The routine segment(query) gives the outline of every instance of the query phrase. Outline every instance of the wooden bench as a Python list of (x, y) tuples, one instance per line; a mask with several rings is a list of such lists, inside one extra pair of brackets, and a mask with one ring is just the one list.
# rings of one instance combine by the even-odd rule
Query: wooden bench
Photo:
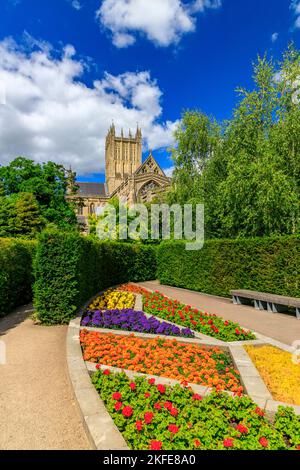
[(248, 290), (232, 290), (231, 294), (233, 298), (233, 303), (236, 305), (250, 305), (254, 300), (254, 307), (259, 310), (266, 310), (273, 313), (286, 313), (287, 307), (295, 309), (296, 313), (296, 317), (300, 320), (300, 298), (296, 298), (277, 295), (266, 293), (257, 292)]

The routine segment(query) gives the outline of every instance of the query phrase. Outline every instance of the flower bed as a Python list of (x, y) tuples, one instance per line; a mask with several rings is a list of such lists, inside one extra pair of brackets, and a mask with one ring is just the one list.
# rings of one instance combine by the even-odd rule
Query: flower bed
[(82, 330), (80, 334), (80, 339), (83, 351), (83, 359), (87, 361), (153, 375), (157, 375), (182, 381), (213, 387), (217, 390), (227, 390), (241, 394), (243, 389), (239, 380), (239, 373), (234, 368), (229, 355), (217, 347), (206, 348), (193, 344), (186, 344), (171, 340), (159, 338), (145, 340), (132, 335), (124, 337), (117, 335), (100, 333)]
[(160, 321), (154, 317), (149, 318), (142, 312), (135, 311), (132, 309), (122, 309), (124, 310), (90, 311), (86, 312), (81, 322), (82, 326), (88, 326), (102, 328), (123, 330), (144, 333), (158, 334), (171, 336), (194, 337), (194, 333), (188, 328), (180, 328), (169, 323)]
[(266, 345), (258, 347), (250, 346), (245, 348), (253, 361), (266, 384), (273, 396), (277, 400), (291, 404), (300, 405), (300, 364), (294, 364), (292, 360), (292, 355), (288, 353), (270, 345)]
[(148, 313), (173, 322), (209, 336), (211, 336), (224, 341), (233, 341), (250, 340), (255, 339), (255, 335), (251, 331), (247, 331), (241, 328), (240, 325), (231, 321), (225, 321), (215, 315), (205, 313), (186, 305), (180, 303), (179, 301), (170, 299), (166, 297), (158, 292), (153, 293), (145, 293), (143, 297), (144, 311)]
[(101, 310), (124, 309), (129, 309), (134, 307), (135, 303), (135, 294), (128, 292), (122, 292), (114, 289), (110, 289), (98, 297), (89, 305), (88, 310)]
[(138, 377), (134, 381), (130, 381), (125, 374), (113, 374), (107, 370), (97, 372), (93, 375), (92, 380), (115, 423), (130, 447), (135, 450), (273, 450), (300, 449), (300, 419), (294, 413), (292, 409), (280, 407), (273, 425), (267, 420), (262, 410), (247, 396), (233, 398), (226, 394), (212, 394), (204, 398), (178, 385), (173, 388), (155, 384), (155, 381)]
[(147, 290), (137, 285), (131, 284), (124, 284), (120, 286), (119, 285), (118, 290), (122, 291), (131, 292), (137, 294), (141, 294), (141, 295), (149, 293)]

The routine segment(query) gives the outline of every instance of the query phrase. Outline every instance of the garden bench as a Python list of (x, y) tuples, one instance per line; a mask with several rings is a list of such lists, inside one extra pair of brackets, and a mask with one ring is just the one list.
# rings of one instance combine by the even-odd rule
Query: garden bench
[(296, 317), (300, 320), (300, 298), (296, 298), (253, 291), (247, 290), (232, 290), (231, 294), (233, 298), (233, 303), (236, 305), (250, 305), (254, 300), (254, 307), (259, 310), (266, 310), (273, 313), (286, 313), (287, 307), (295, 309), (296, 313)]

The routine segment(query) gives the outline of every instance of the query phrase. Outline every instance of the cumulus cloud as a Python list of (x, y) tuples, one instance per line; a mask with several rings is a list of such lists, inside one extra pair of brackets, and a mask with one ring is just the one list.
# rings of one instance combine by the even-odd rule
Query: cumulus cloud
[(294, 11), (296, 15), (295, 27), (298, 28), (300, 28), (300, 1), (298, 0), (293, 0), (291, 4), (291, 7)]
[(28, 51), (28, 40), (26, 47), (21, 47), (11, 39), (6, 39), (0, 43), (0, 164), (6, 164), (16, 156), (23, 155), (40, 162), (52, 160), (67, 166), (71, 164), (76, 171), (81, 174), (104, 171), (105, 139), (107, 130), (113, 120), (119, 131), (121, 127), (135, 129), (137, 122), (142, 127), (146, 144), (155, 149), (170, 145), (173, 140), (173, 133), (177, 122), (160, 122), (162, 112), (161, 101), (162, 93), (156, 81), (152, 79), (149, 72), (127, 72), (117, 76), (107, 73), (88, 87), (81, 79), (87, 65), (76, 58), (76, 52), (73, 46), (67, 44), (61, 52), (53, 51), (49, 44), (32, 40), (35, 46), (33, 50)]
[(100, 24), (111, 32), (113, 44), (119, 48), (127, 47), (133, 44), (136, 40), (136, 35), (140, 33), (144, 35), (151, 41), (160, 46), (164, 47), (178, 43), (183, 35), (194, 31), (196, 26), (196, 14), (204, 11), (209, 8), (215, 9), (221, 7), (221, 0), (194, 0), (187, 2), (180, 0), (104, 0), (96, 14)]
[(274, 43), (278, 40), (279, 34), (280, 33), (276, 32), (272, 34), (271, 39), (272, 43)]

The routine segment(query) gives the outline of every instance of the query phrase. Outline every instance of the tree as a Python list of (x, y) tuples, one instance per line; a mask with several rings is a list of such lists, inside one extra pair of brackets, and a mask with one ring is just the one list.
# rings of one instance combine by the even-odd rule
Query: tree
[(20, 236), (31, 237), (29, 238), (35, 237), (45, 224), (45, 222), (41, 216), (39, 207), (36, 199), (33, 194), (29, 193), (19, 193), (18, 197), (15, 204), (15, 210), (16, 214), (14, 231), (16, 235)]
[(190, 112), (184, 116), (175, 136), (177, 144), (173, 150), (175, 169), (175, 178), (168, 200), (182, 203), (205, 203), (205, 226), (206, 238), (261, 236), (296, 233), (300, 231), (300, 73), (300, 53), (291, 44), (280, 63), (276, 65), (265, 56), (259, 57), (254, 67), (254, 90), (238, 89), (239, 101), (233, 113), (233, 117), (218, 128), (214, 121), (196, 112)]
[(61, 228), (66, 228), (75, 227), (77, 222), (73, 205), (66, 198), (70, 174), (63, 166), (50, 162), (39, 164), (34, 163), (33, 161), (22, 157), (18, 157), (7, 166), (0, 167), (0, 181), (2, 184), (6, 195), (10, 195), (22, 193), (29, 193), (34, 195), (40, 209), (42, 217), (49, 223), (54, 224)]

